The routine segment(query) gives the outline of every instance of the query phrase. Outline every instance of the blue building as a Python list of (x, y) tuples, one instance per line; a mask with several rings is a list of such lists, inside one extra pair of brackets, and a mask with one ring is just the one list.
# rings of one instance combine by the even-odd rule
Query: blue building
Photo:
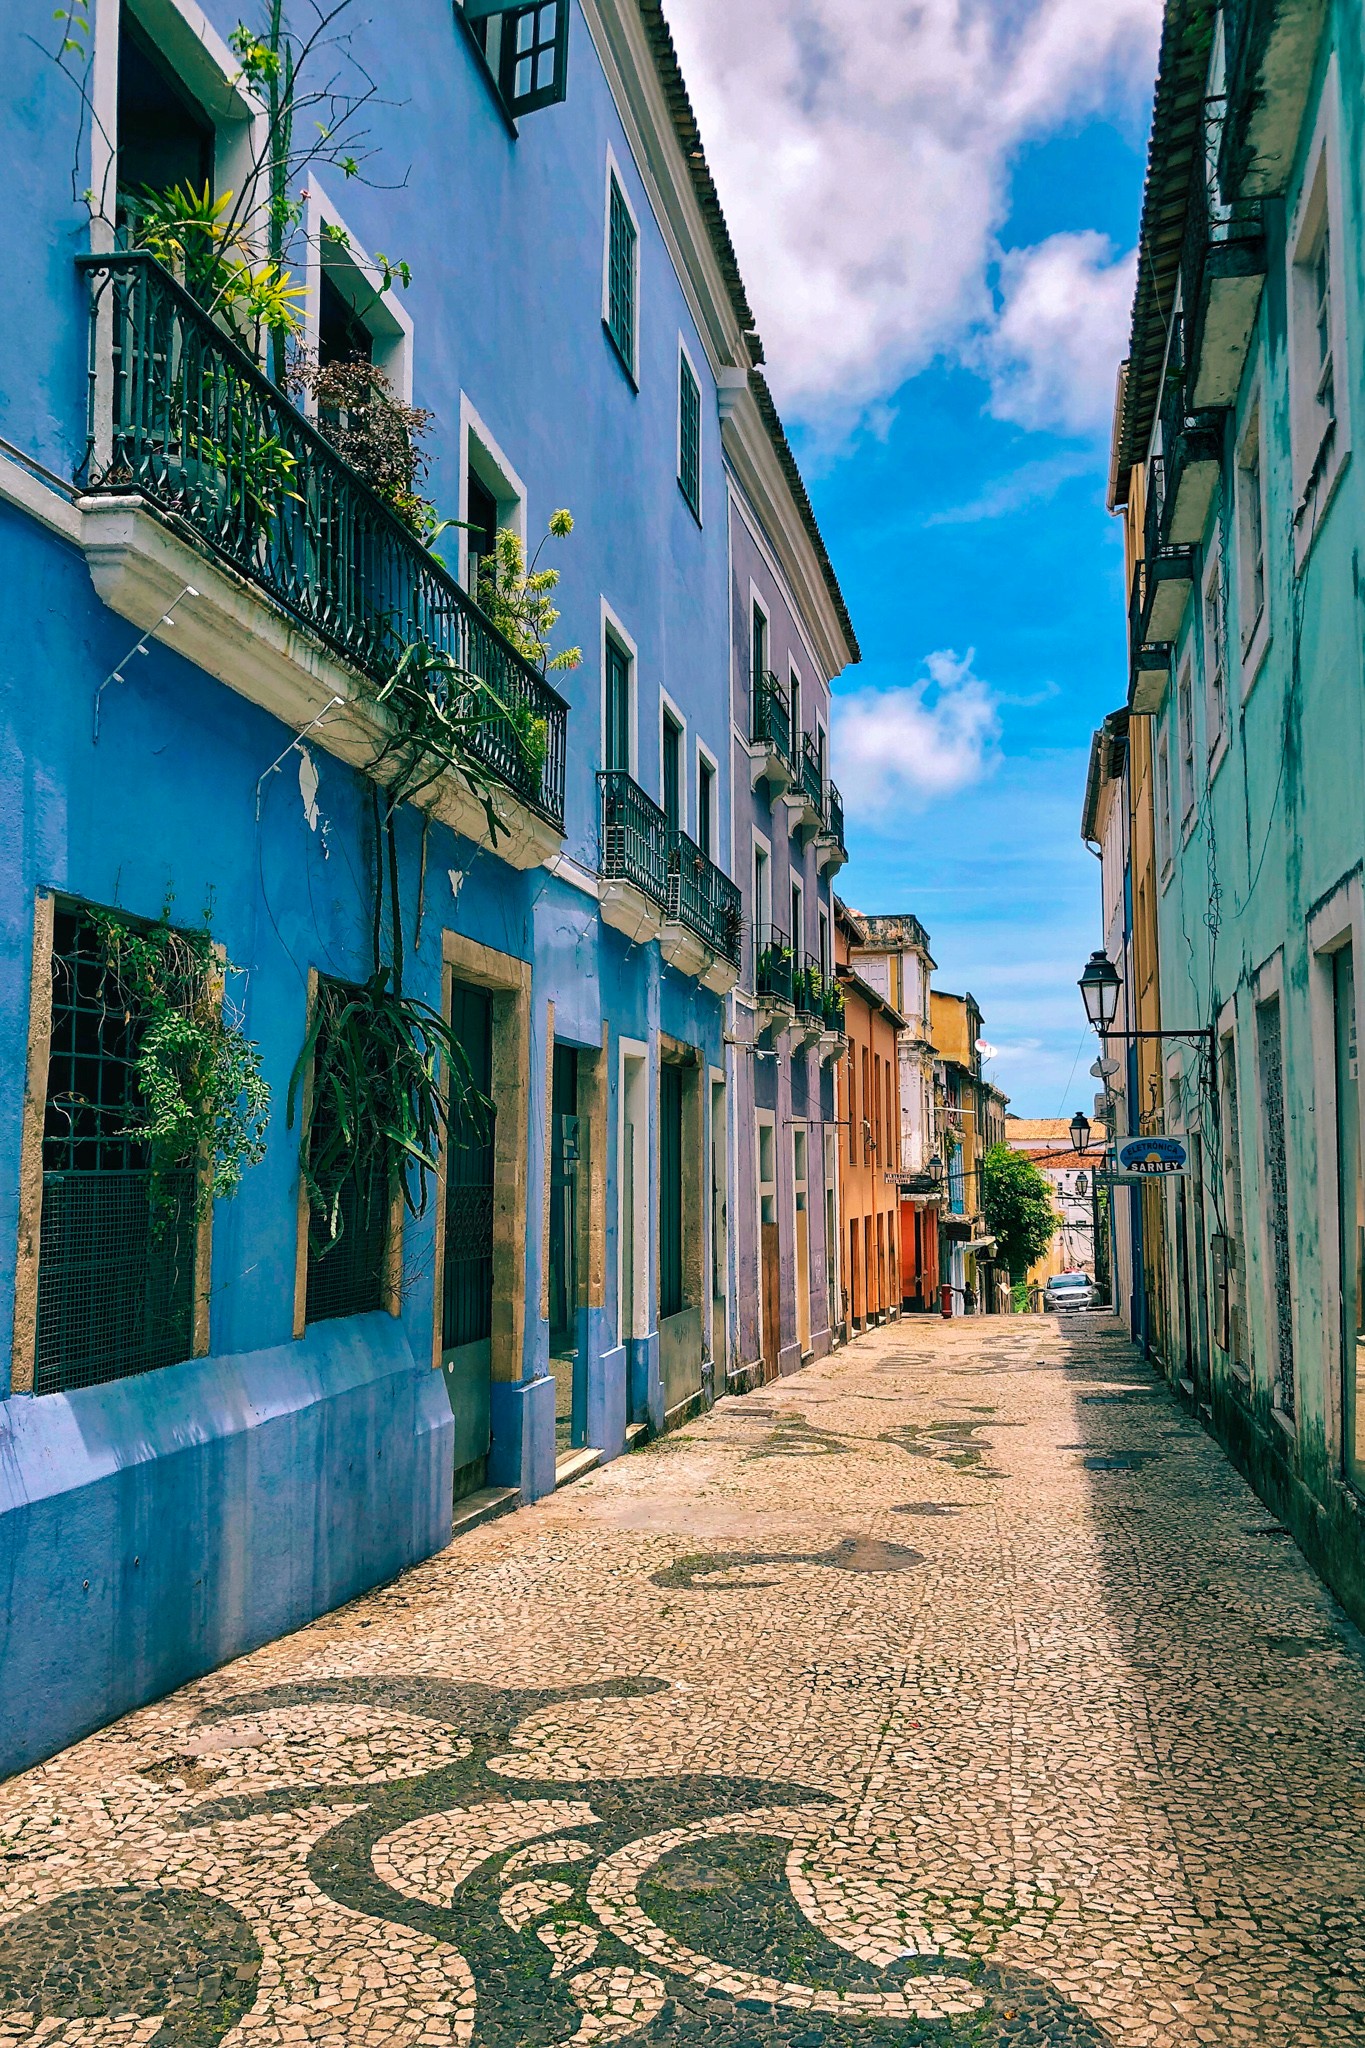
[[(412, 0), (401, 26), (351, 16), (293, 84), (224, 0), (106, 0), (53, 61), (9, 24), (9, 199), (0, 226), (10, 276), (29, 279), (27, 317), (0, 332), (0, 669), (5, 735), (0, 1233), (14, 1352), (0, 1407), (0, 1562), (8, 1597), (0, 1768), (11, 1768), (376, 1583), (445, 1544), (454, 1523), (535, 1496), (709, 1399), (735, 1323), (727, 1226), (735, 1106), (726, 1009), (744, 957), (737, 866), (751, 855), (733, 806), (731, 475), (720, 422), (759, 345), (663, 19), (653, 0), (556, 0), (519, 8)], [(808, 565), (819, 539), (767, 395), (750, 419), (779, 545)], [(575, 523), (538, 558), (561, 571), (553, 630), (517, 571), (562, 507)], [(448, 1130), (433, 1129), (426, 1066), (454, 1043), (470, 1087)], [(386, 1132), (416, 1129), (438, 1145), (428, 1174)], [(253, 1125), (255, 1070), (272, 1096), (261, 1158)], [(582, 662), (547, 672), (546, 645)]]

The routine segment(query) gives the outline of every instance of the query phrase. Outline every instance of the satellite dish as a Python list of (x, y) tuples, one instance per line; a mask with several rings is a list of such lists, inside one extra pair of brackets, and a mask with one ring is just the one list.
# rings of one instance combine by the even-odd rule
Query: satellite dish
[(978, 1038), (975, 1042), (975, 1049), (985, 1058), (994, 1057), (997, 1050), (991, 1043), (984, 1038)]
[(1114, 1059), (1101, 1057), (1094, 1062), (1089, 1070), (1091, 1075), (1098, 1079), (1106, 1079), (1119, 1071), (1120, 1063)]

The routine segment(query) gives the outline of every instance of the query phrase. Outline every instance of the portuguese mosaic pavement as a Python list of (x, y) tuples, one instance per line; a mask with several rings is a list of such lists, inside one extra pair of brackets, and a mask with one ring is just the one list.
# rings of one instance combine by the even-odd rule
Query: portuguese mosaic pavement
[(1365, 1666), (1361, 1644), (1287, 1539), (1106, 1321), (1062, 1330), (1052, 1320), (895, 1325), (510, 1519), (485, 1526), (397, 1583), (119, 1723), (0, 1789), (0, 2048), (446, 2048), (693, 2044), (693, 2048), (1138, 2048), (1138, 2044), (1365, 2044)]

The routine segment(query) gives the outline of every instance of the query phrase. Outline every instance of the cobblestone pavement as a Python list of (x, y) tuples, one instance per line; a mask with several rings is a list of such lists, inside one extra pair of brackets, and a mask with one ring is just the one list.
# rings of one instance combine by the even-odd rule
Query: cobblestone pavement
[(1104, 1319), (1061, 1328), (1051, 1319), (894, 1325), (515, 1516), (482, 1528), (392, 1586), (149, 1707), (0, 1789), (0, 2048), (59, 2043), (390, 2048), (636, 2042), (715, 2048), (954, 2048), (1365, 2043), (1365, 1668), (1361, 1644), (1283, 1533)]

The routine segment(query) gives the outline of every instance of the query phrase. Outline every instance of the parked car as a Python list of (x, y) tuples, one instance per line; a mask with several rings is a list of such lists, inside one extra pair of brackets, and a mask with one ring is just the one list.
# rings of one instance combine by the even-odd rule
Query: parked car
[(1071, 1271), (1049, 1277), (1044, 1290), (1044, 1306), (1046, 1311), (1060, 1313), (1088, 1309), (1100, 1305), (1100, 1292), (1087, 1274), (1081, 1271)]

